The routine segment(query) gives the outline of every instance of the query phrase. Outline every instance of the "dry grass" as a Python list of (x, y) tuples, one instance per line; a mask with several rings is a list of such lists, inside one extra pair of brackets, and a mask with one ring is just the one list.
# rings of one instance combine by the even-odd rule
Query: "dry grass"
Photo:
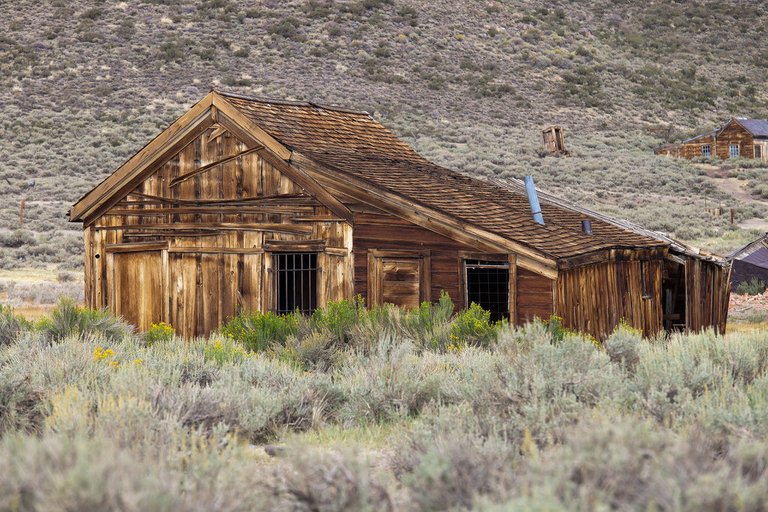
[(60, 339), (14, 321), (11, 313), (4, 310), (1, 324), (11, 334), (0, 350), (0, 508), (94, 510), (421, 510), (761, 510), (768, 497), (764, 482), (768, 475), (768, 329), (719, 337), (710, 332), (648, 341), (625, 329), (611, 336), (606, 351), (577, 336), (556, 337), (540, 323), (502, 332), (496, 343), (447, 353), (392, 336), (372, 325), (370, 336), (339, 349), (337, 368), (304, 370), (275, 350), (251, 355), (233, 341), (168, 339), (149, 345), (126, 329), (109, 338), (100, 334), (106, 323), (120, 323), (86, 310), (71, 318), (80, 330)]
[(47, 304), (43, 305), (24, 305), (13, 308), (15, 312), (22, 317), (30, 321), (36, 321), (50, 314), (55, 309), (55, 304)]
[(83, 273), (76, 271), (63, 271), (50, 266), (46, 268), (28, 268), (0, 269), (0, 302), (14, 306), (16, 313), (29, 320), (35, 321), (50, 313), (61, 298), (67, 298), (83, 303)]

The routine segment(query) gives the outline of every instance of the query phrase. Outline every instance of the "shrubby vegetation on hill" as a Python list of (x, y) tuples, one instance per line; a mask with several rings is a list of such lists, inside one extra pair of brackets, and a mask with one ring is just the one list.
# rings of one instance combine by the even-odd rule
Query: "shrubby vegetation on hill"
[[(247, 2), (224, 0), (102, 1), (20, 0), (0, 21), (0, 164), (0, 266), (7, 267), (59, 263), (69, 267), (80, 266), (81, 236), (65, 219), (68, 207), (215, 85), (247, 94), (339, 104), (369, 111), (435, 162), (472, 174), (522, 176), (530, 173), (547, 190), (690, 240), (727, 238), (724, 245), (736, 246), (751, 233), (733, 233), (722, 218), (710, 222), (703, 214), (704, 204), (734, 199), (714, 190), (689, 163), (656, 159), (650, 149), (661, 141), (645, 129), (671, 123), (678, 138), (713, 128), (731, 115), (766, 116), (768, 67), (761, 44), (768, 21), (765, 4), (704, 1), (691, 2), (567, 1), (492, 0), (485, 2), (406, 0), (306, 0)], [(539, 158), (540, 129), (547, 124), (563, 124), (572, 159)], [(26, 198), (26, 223), (19, 227), (19, 203)], [(739, 219), (765, 213), (739, 209)], [(768, 186), (760, 175), (752, 188)]]
[[(424, 343), (435, 323), (412, 323), (405, 312), (381, 311), (362, 322), (351, 321), (354, 304), (335, 305), (286, 336), (255, 352), (228, 336), (186, 341), (175, 338), (168, 326), (158, 326), (151, 338), (131, 333), (119, 320), (63, 305), (56, 316), (34, 327), (15, 320), (11, 310), (0, 311), (0, 508), (32, 510), (69, 509), (177, 510), (438, 510), (480, 508), (488, 510), (639, 510), (760, 510), (767, 500), (768, 335), (763, 331), (724, 338), (710, 332), (649, 340), (622, 326), (601, 345), (557, 327), (557, 322), (538, 322), (516, 329), (498, 325), (493, 339), (478, 345), (459, 337), (453, 347)], [(333, 364), (307, 365), (285, 353), (291, 346), (343, 325), (333, 343)], [(51, 335), (50, 323), (80, 326), (66, 334)]]

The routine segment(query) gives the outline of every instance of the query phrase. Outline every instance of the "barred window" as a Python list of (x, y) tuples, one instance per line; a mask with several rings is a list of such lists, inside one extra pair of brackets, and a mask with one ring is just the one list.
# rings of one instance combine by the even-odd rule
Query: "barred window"
[(710, 158), (711, 156), (711, 146), (708, 144), (706, 144), (701, 146), (701, 153), (704, 158)]
[(317, 308), (317, 276), (318, 270), (316, 253), (276, 253), (273, 255), (276, 274), (277, 293), (276, 310), (278, 314), (290, 313), (297, 310), (303, 314), (310, 314)]
[(509, 318), (509, 265), (505, 262), (501, 262), (474, 260), (465, 260), (465, 278), (467, 306), (474, 302), (491, 312), (491, 320), (496, 321)]

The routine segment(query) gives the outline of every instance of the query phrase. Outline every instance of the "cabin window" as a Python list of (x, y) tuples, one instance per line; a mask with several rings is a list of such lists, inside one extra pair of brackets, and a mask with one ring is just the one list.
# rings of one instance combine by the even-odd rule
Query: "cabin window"
[(711, 156), (711, 146), (708, 144), (706, 144), (701, 146), (701, 153), (704, 158), (710, 158)]
[(762, 147), (759, 145), (755, 145), (754, 148), (754, 158), (758, 159), (762, 159)]
[(740, 153), (740, 148), (738, 144), (730, 144), (729, 149), (730, 154), (730, 158), (738, 158)]
[(276, 310), (278, 314), (290, 313), (298, 310), (301, 314), (311, 314), (317, 306), (317, 276), (318, 270), (316, 253), (274, 253), (273, 257), (275, 271), (277, 276), (277, 291)]
[(465, 260), (466, 306), (475, 303), (491, 312), (490, 319), (496, 321), (509, 318), (509, 264), (505, 262), (474, 260)]

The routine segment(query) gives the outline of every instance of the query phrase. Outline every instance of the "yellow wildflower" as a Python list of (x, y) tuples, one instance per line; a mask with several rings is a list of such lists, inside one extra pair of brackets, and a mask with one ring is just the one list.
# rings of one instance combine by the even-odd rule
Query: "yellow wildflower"
[(110, 367), (117, 368), (119, 366), (119, 362), (115, 360), (113, 362), (112, 360), (109, 364)]
[(135, 366), (141, 366), (143, 364), (143, 360), (139, 358), (135, 358), (133, 362)]

